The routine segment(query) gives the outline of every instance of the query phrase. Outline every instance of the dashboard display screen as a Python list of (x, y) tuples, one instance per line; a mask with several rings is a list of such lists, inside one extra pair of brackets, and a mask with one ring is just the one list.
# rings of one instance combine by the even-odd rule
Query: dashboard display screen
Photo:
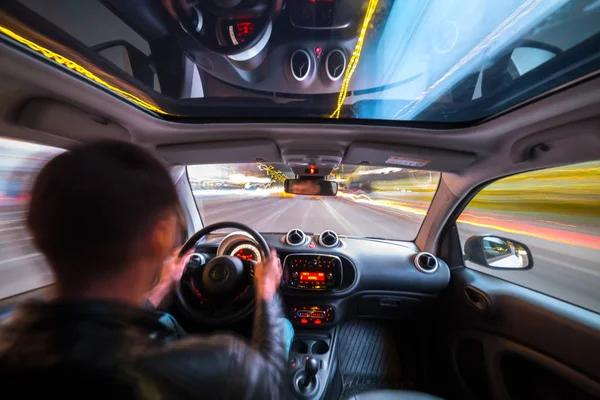
[(303, 281), (313, 281), (324, 282), (325, 280), (325, 273), (323, 272), (313, 272), (301, 271), (300, 274), (300, 280)]
[(255, 260), (255, 255), (253, 251), (249, 249), (239, 249), (235, 255), (237, 257), (244, 260)]
[(242, 39), (246, 37), (251, 35), (254, 31), (254, 24), (250, 21), (243, 21), (245, 22), (240, 22), (236, 23), (236, 37), (240, 39)]

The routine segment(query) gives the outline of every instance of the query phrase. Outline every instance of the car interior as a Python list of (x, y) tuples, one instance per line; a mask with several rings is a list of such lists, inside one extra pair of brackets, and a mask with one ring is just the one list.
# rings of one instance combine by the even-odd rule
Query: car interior
[(288, 361), (289, 389), (298, 399), (600, 399), (600, 22), (600, 0), (421, 1), (375, 0), (60, 0), (4, 0), (0, 6), (0, 178), (0, 319), (9, 319), (14, 308), (30, 298), (52, 298), (52, 277), (24, 227), (28, 188), (45, 160), (78, 144), (103, 138), (140, 144), (168, 166), (179, 196), (184, 221), (179, 244), (193, 251), (169, 311), (190, 334), (229, 330), (249, 338), (255, 304), (252, 280), (254, 265), (275, 248), (284, 267), (280, 293), (295, 334)]

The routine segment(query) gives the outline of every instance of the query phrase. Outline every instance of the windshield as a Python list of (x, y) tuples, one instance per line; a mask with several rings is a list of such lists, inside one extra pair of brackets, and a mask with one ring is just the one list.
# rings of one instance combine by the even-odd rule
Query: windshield
[(319, 233), (325, 230), (333, 230), (341, 235), (372, 237), (405, 240), (413, 240), (418, 232), (438, 185), (440, 174), (436, 172), (422, 171), (398, 168), (342, 165), (335, 169), (327, 178), (338, 182), (339, 190), (336, 196), (324, 197), (286, 194), (283, 190), (283, 180), (295, 177), (291, 170), (282, 164), (225, 164), (188, 166), (188, 176), (204, 225), (224, 221), (235, 221), (244, 223), (261, 232), (285, 232), (297, 228), (309, 233)]
[(131, 7), (121, 0), (62, 0), (59, 7), (47, 0), (5, 0), (0, 7), (0, 37), (60, 67), (110, 91), (160, 117), (181, 120), (227, 118), (304, 118), (463, 123), (489, 117), (600, 69), (600, 0), (403, 0), (244, 0), (229, 2), (184, 0), (138, 1)]

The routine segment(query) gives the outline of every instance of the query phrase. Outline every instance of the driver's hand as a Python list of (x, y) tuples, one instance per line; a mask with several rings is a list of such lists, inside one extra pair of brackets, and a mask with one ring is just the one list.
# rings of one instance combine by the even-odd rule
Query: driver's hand
[(157, 285), (165, 285), (170, 287), (174, 287), (181, 279), (186, 265), (194, 249), (190, 249), (183, 257), (179, 257), (179, 253), (182, 247), (178, 247), (178, 248), (174, 250), (170, 256), (165, 260), (159, 281)]
[(272, 250), (268, 259), (256, 264), (255, 268), (255, 274), (254, 274), (257, 293), (257, 298), (260, 300), (270, 301), (272, 299), (280, 285), (282, 276), (282, 268), (280, 259), (275, 250)]
[(146, 299), (157, 309), (164, 308), (170, 304), (173, 296), (173, 293), (177, 283), (181, 278), (187, 263), (194, 249), (192, 249), (182, 257), (179, 257), (179, 252), (181, 248), (177, 248), (163, 264), (163, 268), (158, 282), (146, 295)]

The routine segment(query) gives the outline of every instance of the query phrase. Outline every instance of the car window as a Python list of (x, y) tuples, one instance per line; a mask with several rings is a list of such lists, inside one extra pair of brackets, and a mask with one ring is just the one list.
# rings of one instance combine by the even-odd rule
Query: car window
[[(520, 174), (496, 181), (485, 188), (474, 197), (458, 219), (458, 228), (462, 247), (465, 252), (465, 266), (500, 278), (600, 313), (600, 211), (600, 162), (591, 162), (564, 167), (559, 167)], [(518, 264), (510, 261), (524, 261), (515, 257), (507, 257), (511, 252), (506, 240), (498, 240), (492, 237), (508, 239), (524, 245), (529, 249), (533, 259), (533, 267), (519, 271)], [(498, 268), (490, 268), (468, 254), (470, 249), (465, 249), (465, 241), (475, 236), (483, 236), (486, 240), (482, 242), (482, 259), (492, 260)]]
[(8, 297), (44, 286), (52, 283), (53, 279), (51, 274), (42, 255), (33, 247), (30, 234), (26, 228), (26, 212), (32, 185), (38, 172), (47, 161), (62, 150), (50, 147), (0, 138), (0, 290), (0, 299)]

